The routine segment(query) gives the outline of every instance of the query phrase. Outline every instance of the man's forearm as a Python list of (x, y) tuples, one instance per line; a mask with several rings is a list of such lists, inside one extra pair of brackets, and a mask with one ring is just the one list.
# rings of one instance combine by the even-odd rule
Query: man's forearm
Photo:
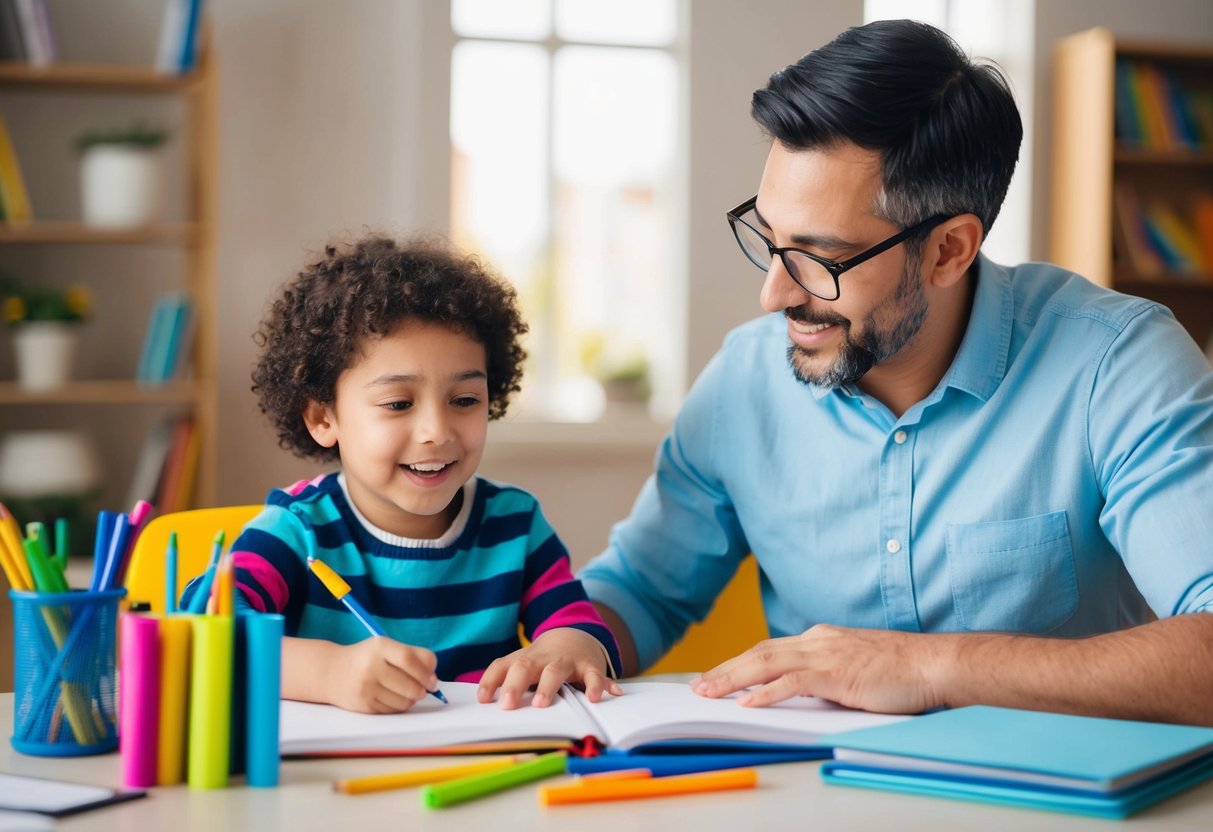
[(954, 707), (976, 703), (1131, 719), (1213, 725), (1213, 614), (1198, 613), (1161, 620), (1126, 630), (1083, 639), (1057, 639), (995, 634), (969, 634), (939, 637), (950, 641), (930, 675), (943, 704)]

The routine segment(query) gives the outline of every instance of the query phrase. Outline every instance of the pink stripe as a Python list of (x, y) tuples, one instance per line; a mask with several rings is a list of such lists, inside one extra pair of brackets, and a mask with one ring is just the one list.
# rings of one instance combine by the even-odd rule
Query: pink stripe
[(556, 587), (574, 581), (567, 558), (562, 558), (553, 563), (549, 569), (527, 588), (522, 598), (521, 604), (524, 610), (536, 598)]
[(486, 668), (470, 671), (459, 675), (455, 677), (454, 681), (474, 683), (478, 683), (485, 672)]
[[(289, 589), (284, 579), (277, 569), (262, 556), (256, 553), (245, 551), (233, 552), (234, 564), (237, 569), (245, 570), (249, 575), (271, 598), (275, 611), (280, 612), (285, 609), (289, 598)], [(245, 594), (251, 604), (263, 612), (268, 611), (261, 608), (263, 600), (258, 592), (250, 588), (248, 584), (237, 584), (246, 589)]]
[(300, 480), (282, 490), (293, 496), (297, 496), (309, 486), (318, 485), (324, 478), (328, 474), (322, 474), (310, 480)]
[(579, 601), (562, 608), (544, 621), (535, 629), (534, 638), (538, 638), (542, 633), (552, 629), (578, 624), (597, 624), (606, 627), (592, 604), (588, 601)]

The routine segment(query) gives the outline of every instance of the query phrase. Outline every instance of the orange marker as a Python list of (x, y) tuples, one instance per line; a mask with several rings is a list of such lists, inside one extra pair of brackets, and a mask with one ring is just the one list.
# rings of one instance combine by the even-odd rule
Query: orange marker
[(749, 788), (757, 787), (757, 773), (755, 768), (741, 768), (656, 778), (634, 777), (610, 779), (582, 779), (573, 783), (539, 787), (538, 796), (540, 804), (544, 806), (657, 797)]

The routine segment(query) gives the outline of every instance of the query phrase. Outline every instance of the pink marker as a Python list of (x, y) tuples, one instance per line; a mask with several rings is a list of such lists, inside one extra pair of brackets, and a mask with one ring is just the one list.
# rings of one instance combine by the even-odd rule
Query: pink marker
[(123, 613), (120, 617), (120, 641), (119, 680), (120, 688), (119, 743), (124, 785), (130, 787), (148, 787), (157, 785), (157, 750), (158, 744), (160, 686), (159, 623), (157, 618), (133, 613)]

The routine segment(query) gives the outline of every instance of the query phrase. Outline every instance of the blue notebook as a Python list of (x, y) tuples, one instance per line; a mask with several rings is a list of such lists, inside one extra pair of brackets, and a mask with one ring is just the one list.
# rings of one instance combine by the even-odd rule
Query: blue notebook
[(1213, 728), (1095, 718), (983, 706), (974, 706), (934, 713), (903, 722), (829, 735), (821, 741), (835, 745), (835, 760), (822, 766), (822, 778), (828, 783), (1021, 806), (1120, 819), (1213, 775)]

